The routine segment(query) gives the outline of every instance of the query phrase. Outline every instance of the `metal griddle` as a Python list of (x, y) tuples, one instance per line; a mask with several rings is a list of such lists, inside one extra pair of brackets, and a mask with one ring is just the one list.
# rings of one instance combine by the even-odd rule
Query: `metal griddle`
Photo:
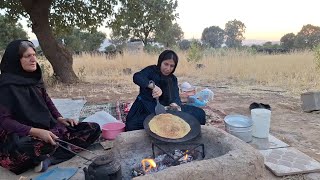
[(195, 138), (200, 134), (201, 130), (200, 122), (193, 116), (187, 113), (180, 111), (175, 111), (169, 110), (166, 112), (175, 115), (179, 117), (189, 124), (191, 128), (190, 132), (187, 135), (182, 138), (178, 139), (174, 139), (164, 138), (157, 135), (150, 130), (149, 123), (151, 120), (155, 115), (156, 114), (150, 114), (150, 115), (146, 117), (143, 124), (146, 131), (150, 136), (158, 140), (165, 142), (176, 143), (183, 142), (191, 140)]

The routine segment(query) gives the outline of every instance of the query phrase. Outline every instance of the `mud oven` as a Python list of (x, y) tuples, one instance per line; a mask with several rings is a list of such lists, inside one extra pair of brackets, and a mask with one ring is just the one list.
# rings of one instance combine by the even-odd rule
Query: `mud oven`
[(121, 165), (122, 179), (155, 179), (159, 180), (164, 179), (209, 179), (221, 180), (234, 179), (240, 180), (259, 179), (263, 179), (264, 175), (264, 161), (262, 156), (253, 148), (244, 142), (227, 133), (222, 130), (212, 127), (202, 126), (200, 135), (194, 139), (181, 143), (163, 143), (149, 136), (144, 130), (125, 132), (118, 136), (114, 143), (113, 152), (115, 158)]

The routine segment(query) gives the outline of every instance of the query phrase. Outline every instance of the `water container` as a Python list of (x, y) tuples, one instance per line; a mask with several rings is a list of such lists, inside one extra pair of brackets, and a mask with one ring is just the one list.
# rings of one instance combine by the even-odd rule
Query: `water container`
[(266, 109), (258, 108), (256, 109), (252, 109), (251, 112), (251, 118), (253, 122), (253, 127), (252, 136), (259, 138), (268, 138), (270, 127), (271, 115), (271, 111)]
[(248, 117), (241, 115), (227, 115), (224, 119), (225, 124), (225, 128), (227, 132), (237, 137), (246, 142), (248, 142), (252, 141), (252, 131), (253, 121)]

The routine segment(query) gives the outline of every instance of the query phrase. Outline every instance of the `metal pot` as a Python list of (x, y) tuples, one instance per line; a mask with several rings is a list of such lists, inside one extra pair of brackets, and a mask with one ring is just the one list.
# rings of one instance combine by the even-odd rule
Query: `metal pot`
[(224, 118), (225, 126), (226, 131), (231, 134), (237, 137), (246, 142), (248, 142), (252, 141), (252, 130), (253, 122), (249, 117), (241, 115), (229, 115)]

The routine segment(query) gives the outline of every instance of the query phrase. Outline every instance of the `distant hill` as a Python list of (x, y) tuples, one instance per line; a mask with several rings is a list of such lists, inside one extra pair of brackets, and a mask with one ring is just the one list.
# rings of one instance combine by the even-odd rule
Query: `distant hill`
[[(269, 41), (270, 40), (261, 40), (247, 39), (248, 40), (244, 40), (242, 44), (245, 45), (250, 46), (254, 44), (256, 45), (260, 45), (264, 44), (264, 43)], [(273, 43), (271, 44), (280, 44), (280, 41), (270, 41), (271, 42)]]

